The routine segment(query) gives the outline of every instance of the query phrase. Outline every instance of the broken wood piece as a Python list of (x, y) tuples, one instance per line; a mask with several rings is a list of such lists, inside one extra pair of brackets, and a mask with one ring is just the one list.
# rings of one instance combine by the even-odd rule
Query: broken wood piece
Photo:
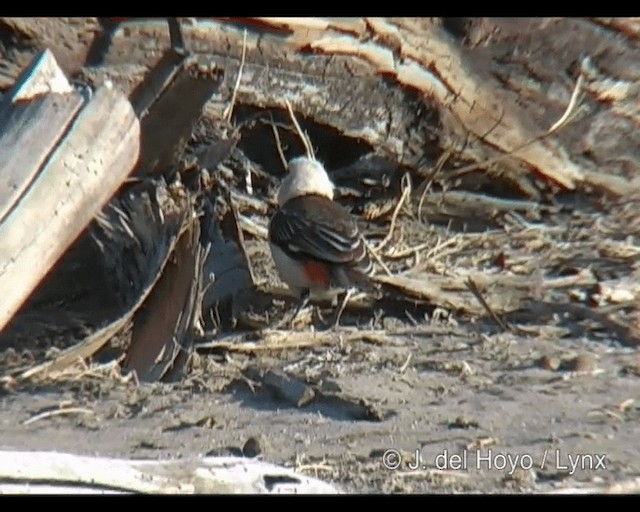
[(153, 461), (145, 460), (132, 460), (87, 456), (53, 452), (0, 451), (0, 493), (34, 494), (67, 492), (118, 493), (205, 494), (273, 494), (296, 493), (333, 494), (340, 492), (335, 486), (317, 479), (299, 474), (292, 470), (252, 458), (234, 457), (199, 457)]
[(200, 315), (202, 277), (202, 263), (204, 252), (199, 243), (199, 222), (195, 218), (177, 242), (171, 257), (164, 268), (161, 275), (145, 301), (135, 314), (131, 339), (125, 361), (125, 369), (136, 371), (138, 378), (144, 381), (157, 381), (167, 377), (179, 375), (189, 355), (195, 327)]
[(336, 416), (351, 420), (360, 421), (380, 422), (398, 414), (393, 410), (385, 410), (381, 408), (376, 404), (371, 403), (361, 398), (350, 396), (344, 393), (330, 393), (318, 392), (318, 396), (316, 402), (319, 408), (328, 408), (335, 411)]
[(298, 407), (302, 407), (313, 401), (316, 394), (315, 389), (303, 381), (287, 374), (280, 370), (273, 370), (261, 371), (254, 367), (249, 367), (246, 372), (246, 376), (251, 380), (259, 382), (281, 399), (291, 405)]
[[(49, 50), (43, 50), (32, 62), (0, 103), (0, 154), (3, 160), (0, 164), (0, 223), (4, 220), (12, 206), (18, 202), (25, 190), (35, 178), (41, 166), (62, 137), (83, 103), (81, 95), (72, 88)], [(40, 121), (46, 119), (46, 124)]]
[(539, 290), (561, 289), (576, 286), (587, 286), (596, 284), (597, 280), (591, 272), (586, 271), (575, 275), (542, 279), (532, 276), (523, 276), (507, 274), (492, 274), (484, 272), (471, 272), (465, 276), (445, 276), (420, 272), (414, 272), (404, 275), (375, 275), (371, 277), (392, 293), (402, 295), (406, 299), (421, 300), (444, 308), (462, 311), (475, 315), (481, 315), (487, 312), (486, 307), (480, 304), (468, 288), (467, 279), (472, 279), (478, 291), (482, 292), (487, 305), (494, 313), (503, 314), (516, 310), (529, 300), (534, 299)]
[(480, 194), (464, 191), (450, 191), (425, 194), (423, 201), (423, 207), (428, 213), (464, 216), (475, 216), (489, 219), (499, 213), (514, 211), (526, 213), (536, 220), (540, 220), (540, 213), (550, 208), (533, 201), (500, 198), (484, 194)]
[(141, 133), (142, 139), (140, 161), (135, 174), (140, 177), (154, 173), (168, 175), (175, 172), (181, 151), (191, 135), (194, 124), (201, 115), (203, 107), (220, 85), (224, 75), (222, 70), (210, 65), (200, 64), (196, 58), (175, 49), (170, 49), (131, 94), (131, 100), (136, 112), (141, 117)]
[(600, 304), (612, 303), (617, 304), (635, 301), (640, 297), (640, 284), (635, 276), (620, 279), (604, 281), (599, 282), (596, 287), (596, 291), (592, 298)]
[[(255, 353), (268, 351), (295, 350), (311, 347), (334, 346), (339, 343), (347, 343), (364, 342), (379, 345), (384, 345), (389, 343), (392, 337), (384, 331), (368, 330), (345, 331), (337, 338), (335, 332), (323, 331), (310, 333), (306, 332), (296, 332), (281, 330), (266, 330), (259, 333), (260, 341), (247, 341), (247, 334), (233, 334), (222, 336), (217, 336), (213, 339), (205, 339), (195, 344), (196, 349), (204, 353), (208, 351), (223, 351), (245, 353)], [(399, 331), (396, 335), (405, 335), (410, 332), (416, 335), (416, 331)]]
[(434, 305), (449, 309), (465, 311), (475, 315), (479, 315), (485, 312), (484, 308), (476, 302), (471, 293), (452, 292), (447, 290), (443, 290), (441, 284), (430, 280), (430, 275), (424, 274), (424, 275), (412, 277), (397, 275), (375, 275), (372, 279), (383, 285), (389, 291), (400, 294), (410, 299), (422, 300)]
[[(110, 198), (133, 168), (137, 160), (139, 151), (139, 123), (128, 100), (121, 93), (103, 86), (96, 91), (92, 98), (71, 123), (66, 115), (61, 121), (68, 124), (67, 130), (58, 132), (62, 138), (49, 154), (44, 166), (34, 173), (33, 169), (24, 169), (25, 174), (32, 176), (31, 183), (20, 195), (19, 201), (12, 207), (4, 208), (6, 215), (0, 222), (0, 287), (3, 291), (3, 299), (0, 308), (0, 332), (5, 327), (29, 295), (101, 208)], [(17, 152), (30, 152), (42, 133), (42, 124), (49, 123), (48, 119), (29, 117), (29, 126), (24, 128), (23, 146), (12, 148)], [(0, 163), (0, 176), (6, 177), (11, 170), (4, 167), (6, 160)], [(30, 159), (31, 164), (37, 165), (37, 160)], [(49, 145), (54, 134), (49, 133)], [(72, 112), (77, 105), (67, 111)]]
[(565, 303), (552, 303), (541, 301), (532, 301), (527, 307), (530, 311), (534, 313), (539, 320), (545, 317), (551, 317), (560, 313), (578, 320), (590, 320), (599, 324), (604, 329), (616, 336), (622, 345), (635, 348), (640, 347), (640, 334), (633, 324), (624, 322), (594, 308), (587, 307), (581, 304)]
[[(324, 21), (322, 35), (318, 36), (318, 19), (313, 19), (288, 25), (290, 44), (298, 49), (308, 47), (321, 54), (348, 56), (366, 63), (377, 73), (395, 78), (399, 83), (423, 94), (442, 106), (443, 120), (452, 134), (462, 127), (483, 143), (496, 147), (531, 166), (570, 190), (586, 179), (580, 167), (570, 160), (564, 149), (553, 140), (536, 139), (542, 131), (536, 131), (532, 123), (518, 113), (515, 102), (500, 96), (497, 80), (487, 74), (480, 74), (468, 61), (468, 57), (447, 35), (443, 29), (431, 21), (402, 19), (366, 18), (366, 32), (373, 38), (363, 37), (361, 29), (348, 34), (341, 30), (330, 30), (330, 25)], [(256, 18), (257, 21), (280, 28), (282, 23), (280, 19)]]
[(298, 408), (307, 406), (311, 404), (325, 415), (329, 415), (345, 419), (360, 421), (382, 421), (396, 413), (392, 411), (384, 411), (363, 399), (347, 395), (341, 392), (332, 392), (326, 393), (314, 386), (294, 376), (290, 375), (279, 369), (271, 369), (263, 370), (251, 365), (245, 372), (245, 376), (252, 381), (260, 383), (262, 387), (272, 393), (287, 404)]
[[(75, 311), (77, 316), (88, 308), (93, 321), (87, 326), (90, 333), (50, 361), (37, 365), (17, 376), (21, 380), (52, 377), (80, 359), (90, 358), (114, 336), (122, 331), (131, 323), (133, 316), (154, 288), (164, 269), (184, 228), (189, 211), (183, 202), (185, 194), (179, 190), (172, 193), (163, 183), (152, 182), (138, 185), (112, 201), (105, 210), (98, 215), (89, 232), (89, 236), (81, 241), (81, 245), (96, 244), (100, 255), (98, 260), (92, 262), (96, 281), (83, 293), (91, 298), (100, 297), (115, 305), (114, 311), (103, 307), (96, 310), (95, 302), (83, 297), (79, 303), (63, 303), (58, 309)], [(66, 330), (65, 321), (60, 320), (61, 314), (51, 308), (46, 311), (49, 317), (47, 331)], [(60, 272), (50, 278), (63, 280), (57, 287), (63, 294), (65, 281), (74, 274), (70, 272)], [(16, 317), (16, 323), (22, 324), (23, 313)], [(12, 326), (7, 336), (11, 336), (16, 327)], [(57, 294), (52, 294), (50, 300), (54, 300)], [(28, 325), (21, 330), (28, 330)]]
[(4, 221), (39, 175), (42, 166), (60, 141), (75, 118), (83, 103), (81, 95), (75, 91), (64, 95), (52, 94), (16, 105), (3, 118), (0, 114), (0, 154), (2, 158), (0, 165), (0, 224)]
[(346, 420), (380, 422), (396, 414), (394, 410), (384, 410), (376, 405), (356, 396), (351, 396), (339, 390), (335, 392), (325, 392), (316, 386), (309, 384), (303, 380), (277, 369), (261, 370), (252, 366), (245, 371), (245, 375), (251, 380), (259, 383), (278, 398), (288, 404), (298, 408), (312, 405), (312, 407), (323, 415)]
[(19, 102), (33, 100), (40, 96), (44, 96), (50, 94), (58, 94), (62, 95), (72, 93), (74, 90), (64, 74), (63, 70), (59, 67), (52, 52), (48, 49), (40, 51), (29, 66), (21, 75), (10, 92), (8, 99), (14, 105)]

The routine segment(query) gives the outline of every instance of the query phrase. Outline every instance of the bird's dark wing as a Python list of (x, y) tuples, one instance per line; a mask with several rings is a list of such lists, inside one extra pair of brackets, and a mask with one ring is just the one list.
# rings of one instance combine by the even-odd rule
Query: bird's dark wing
[(358, 226), (348, 211), (324, 196), (307, 195), (290, 199), (278, 210), (270, 222), (269, 239), (293, 258), (302, 258), (309, 257), (328, 263), (357, 265), (366, 258), (366, 250)]

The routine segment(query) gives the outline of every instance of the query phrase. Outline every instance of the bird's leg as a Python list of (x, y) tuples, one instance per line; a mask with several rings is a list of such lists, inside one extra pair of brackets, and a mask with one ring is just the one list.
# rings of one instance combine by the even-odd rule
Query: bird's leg
[(284, 315), (282, 319), (274, 325), (273, 329), (285, 329), (283, 328), (291, 329), (298, 315), (304, 308), (308, 306), (310, 299), (310, 293), (308, 289), (303, 289), (299, 295), (296, 308), (291, 316)]
[(333, 326), (334, 329), (338, 328), (341, 317), (347, 304), (349, 299), (352, 294), (352, 289), (348, 289), (343, 292), (338, 296), (338, 300), (340, 304)]
[(310, 299), (310, 293), (309, 289), (304, 289), (301, 294), (299, 302), (297, 307), (293, 314), (288, 323), (291, 328), (293, 325), (293, 323), (300, 312), (301, 311), (308, 306)]

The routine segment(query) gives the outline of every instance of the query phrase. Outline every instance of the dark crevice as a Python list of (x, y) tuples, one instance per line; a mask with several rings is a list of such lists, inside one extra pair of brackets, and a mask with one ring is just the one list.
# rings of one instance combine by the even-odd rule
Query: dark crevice
[[(305, 148), (298, 134), (293, 130), (287, 128), (293, 125), (286, 109), (264, 109), (246, 105), (236, 106), (234, 124), (241, 126), (241, 136), (238, 146), (248, 158), (262, 166), (265, 171), (278, 177), (283, 176), (285, 171), (279, 156), (271, 120), (277, 125), (282, 150), (287, 160), (305, 154)], [(313, 146), (316, 158), (322, 163), (328, 171), (348, 166), (374, 149), (365, 142), (345, 136), (338, 129), (315, 122), (296, 113), (296, 117), (302, 129), (308, 136)]]
[(442, 25), (445, 30), (452, 36), (461, 42), (463, 42), (467, 38), (468, 34), (468, 30), (470, 23), (468, 19), (463, 17), (443, 17), (442, 20)]

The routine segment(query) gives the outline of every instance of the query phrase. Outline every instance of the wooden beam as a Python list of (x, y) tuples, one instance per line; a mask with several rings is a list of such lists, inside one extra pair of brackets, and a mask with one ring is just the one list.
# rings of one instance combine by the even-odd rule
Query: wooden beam
[(338, 488), (321, 480), (303, 475), (286, 468), (251, 458), (235, 457), (196, 457), (180, 460), (147, 461), (97, 457), (51, 452), (1, 451), (0, 456), (0, 495), (4, 492), (27, 494), (78, 492), (105, 493), (217, 494), (271, 494), (292, 493), (335, 494), (340, 492)]
[[(106, 87), (99, 89), (75, 119), (71, 119), (79, 106), (75, 93), (69, 93), (72, 99), (57, 100), (42, 87), (38, 87), (34, 105), (21, 112), (14, 112), (0, 119), (11, 123), (0, 128), (0, 148), (8, 155), (0, 160), (0, 286), (3, 296), (0, 306), (0, 333), (33, 290), (71, 244), (115, 192), (132, 170), (138, 159), (140, 131), (139, 122), (127, 98), (121, 93)], [(36, 82), (42, 80), (37, 65), (27, 70), (9, 97), (11, 106), (18, 109), (30, 96), (16, 103), (12, 101), (29, 80)], [(1, 113), (9, 110), (7, 99), (0, 106)], [(47, 57), (46, 69), (50, 69), (52, 57)], [(59, 73), (50, 74), (55, 77), (59, 83)], [(11, 140), (21, 143), (12, 147)]]

